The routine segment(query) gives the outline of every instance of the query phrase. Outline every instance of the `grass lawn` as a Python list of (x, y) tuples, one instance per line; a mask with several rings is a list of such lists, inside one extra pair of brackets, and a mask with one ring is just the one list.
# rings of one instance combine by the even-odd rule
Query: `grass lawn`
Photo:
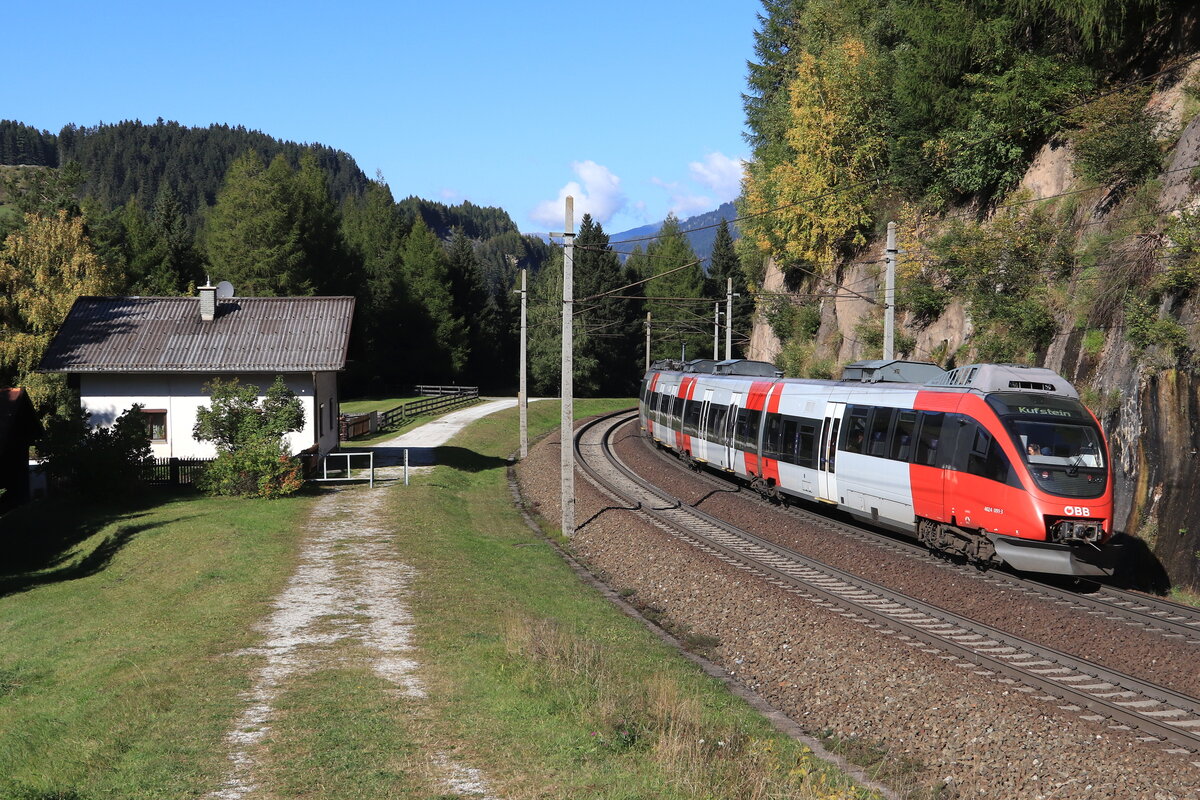
[[(548, 544), (529, 530), (512, 504), (504, 460), (517, 446), (517, 412), (514, 408), (477, 421), (446, 448), (444, 465), (415, 476), (410, 486), (347, 489), (379, 500), (384, 528), (370, 535), (413, 572), (405, 601), (412, 613), (413, 661), (427, 695), (410, 697), (372, 671), (353, 636), (323, 644), (321, 667), (293, 675), (280, 687), (255, 776), (262, 786), (246, 799), (283, 798), (454, 798), (470, 794), (438, 781), (438, 758), (481, 770), (495, 796), (507, 798), (858, 798), (867, 796), (793, 742), (581, 582)], [(312, 495), (272, 501), (245, 501), (147, 493), (141, 504), (100, 510), (44, 502), (3, 518), (0, 570), (0, 797), (24, 800), (94, 800), (100, 798), (203, 798), (229, 774), (227, 734), (263, 661), (256, 655), (231, 655), (261, 642), (254, 624), (265, 618), (296, 565)], [(528, 409), (532, 436), (558, 427), (559, 403), (542, 400)], [(578, 417), (632, 405), (630, 400), (578, 401)], [(327, 558), (333, 563), (354, 555), (336, 546)], [(352, 604), (337, 616), (352, 620), (365, 612)], [(36, 540), (43, 546), (20, 548), (15, 543)]]
[(0, 797), (29, 799), (156, 798), (197, 797), (217, 788), (226, 770), (224, 735), (240, 707), (238, 693), (247, 688), (253, 659), (225, 655), (254, 644), (258, 636), (252, 627), (291, 574), (301, 523), (313, 497), (256, 502), (147, 491), (139, 502), (108, 508), (87, 508), (59, 501), (39, 502), (4, 516), (0, 546)]

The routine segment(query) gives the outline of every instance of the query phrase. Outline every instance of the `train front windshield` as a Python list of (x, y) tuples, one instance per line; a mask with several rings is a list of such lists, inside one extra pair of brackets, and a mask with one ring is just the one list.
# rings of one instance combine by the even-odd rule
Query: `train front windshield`
[(1013, 434), (1025, 461), (1033, 467), (1046, 466), (1086, 467), (1101, 468), (1105, 466), (1101, 443), (1096, 430), (1081, 425), (1048, 423), (1023, 420), (1011, 420), (1008, 426)]
[(1103, 495), (1107, 484), (1107, 457), (1102, 436), (1092, 417), (1078, 400), (1054, 396), (1003, 393), (988, 396), (988, 403), (996, 410), (1037, 486), (1048, 493), (1065, 497), (1089, 498)]

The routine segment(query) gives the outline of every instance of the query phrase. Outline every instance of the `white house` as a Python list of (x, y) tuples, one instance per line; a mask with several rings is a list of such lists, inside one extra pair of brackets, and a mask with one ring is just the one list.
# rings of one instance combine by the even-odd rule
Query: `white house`
[(136, 402), (147, 416), (155, 458), (206, 458), (216, 455), (213, 443), (196, 441), (192, 434), (197, 408), (210, 404), (203, 386), (214, 378), (233, 379), (259, 387), (261, 397), (279, 374), (304, 405), (305, 428), (287, 436), (294, 454), (316, 445), (321, 455), (338, 446), (338, 372), (345, 368), (354, 303), (354, 297), (218, 298), (214, 286), (199, 289), (199, 297), (78, 297), (41, 361), (40, 372), (66, 373), (79, 392), (82, 406), (91, 414), (91, 424), (107, 425)]

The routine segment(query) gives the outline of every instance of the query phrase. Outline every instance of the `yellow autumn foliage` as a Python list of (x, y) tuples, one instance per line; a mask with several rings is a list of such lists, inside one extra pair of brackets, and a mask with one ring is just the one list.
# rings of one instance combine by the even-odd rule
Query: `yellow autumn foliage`
[(864, 243), (864, 232), (872, 222), (870, 199), (875, 187), (871, 179), (883, 162), (885, 143), (875, 110), (867, 99), (879, 94), (874, 88), (879, 79), (877, 64), (860, 38), (846, 38), (837, 46), (827, 48), (820, 59), (808, 53), (801, 55), (789, 87), (789, 118), (786, 139), (790, 152), (781, 151), (750, 163), (743, 187), (743, 215), (752, 217), (742, 223), (742, 230), (762, 252), (786, 262), (829, 263), (838, 247)]
[(57, 383), (35, 373), (43, 353), (78, 296), (109, 294), (116, 290), (120, 275), (99, 260), (85, 235), (83, 219), (60, 211), (53, 217), (26, 214), (24, 228), (9, 235), (0, 251), (0, 373), (27, 387), (35, 404), (43, 408), (57, 388)]

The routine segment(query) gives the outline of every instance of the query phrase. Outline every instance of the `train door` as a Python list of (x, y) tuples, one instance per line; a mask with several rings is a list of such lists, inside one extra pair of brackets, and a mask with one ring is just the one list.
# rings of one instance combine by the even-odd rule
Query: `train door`
[(730, 403), (722, 436), (722, 442), (725, 447), (726, 467), (731, 470), (736, 469), (735, 455), (737, 450), (734, 437), (735, 435), (738, 413), (742, 405), (743, 396), (742, 392), (734, 392), (731, 396)]
[(821, 447), (818, 462), (818, 499), (835, 504), (839, 502), (836, 474), (836, 456), (839, 431), (846, 404), (842, 402), (827, 401), (822, 428)]
[(710, 447), (708, 429), (711, 406), (711, 399), (713, 395), (713, 389), (707, 387), (704, 391), (696, 437), (693, 441), (693, 457), (699, 460), (707, 462), (710, 460), (709, 447)]

